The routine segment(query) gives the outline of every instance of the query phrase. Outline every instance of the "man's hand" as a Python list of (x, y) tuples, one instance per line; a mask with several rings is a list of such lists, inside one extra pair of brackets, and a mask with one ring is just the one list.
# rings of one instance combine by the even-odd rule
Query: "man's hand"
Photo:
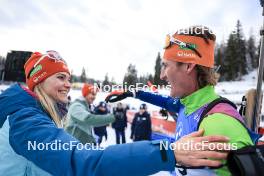
[[(200, 166), (218, 167), (222, 164), (220, 160), (222, 159), (226, 159), (227, 157), (227, 151), (225, 151), (228, 145), (227, 143), (229, 139), (227, 137), (221, 136), (202, 136), (204, 131), (205, 130), (200, 130), (198, 131), (187, 135), (174, 143), (172, 144), (176, 146), (174, 152), (176, 158), (177, 164), (187, 166), (197, 167)], [(218, 147), (213, 147), (213, 146), (217, 146)]]
[(128, 97), (134, 97), (134, 96), (133, 92), (120, 90), (116, 90), (112, 92), (106, 97), (105, 101), (108, 102), (112, 102), (110, 103), (120, 101)]

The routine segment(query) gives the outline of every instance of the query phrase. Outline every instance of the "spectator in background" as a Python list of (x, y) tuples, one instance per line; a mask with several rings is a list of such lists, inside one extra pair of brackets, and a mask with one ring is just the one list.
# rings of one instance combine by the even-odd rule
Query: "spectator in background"
[(96, 88), (93, 85), (89, 84), (84, 84), (83, 88), (82, 89), (82, 95), (83, 96), (78, 99), (77, 99), (70, 105), (68, 113), (68, 121), (66, 129), (67, 133), (68, 132), (76, 138), (83, 144), (88, 143), (96, 143), (95, 137), (93, 134), (93, 127), (95, 127), (105, 125), (114, 122), (115, 119), (113, 115), (109, 114), (110, 115), (98, 115), (92, 114), (92, 104), (96, 98), (97, 92)]
[(147, 107), (146, 104), (141, 104), (139, 109), (140, 109), (138, 113), (136, 113), (132, 123), (131, 132), (131, 139), (133, 139), (135, 141), (147, 140), (151, 140), (151, 120), (150, 115), (147, 111)]
[(115, 130), (116, 136), (116, 144), (120, 144), (120, 138), (122, 138), (122, 143), (126, 143), (125, 133), (125, 129), (127, 126), (127, 119), (126, 115), (125, 111), (126, 112), (124, 108), (123, 107), (122, 103), (118, 103), (116, 108), (113, 111), (114, 115), (116, 119), (116, 120), (112, 125), (112, 126)]
[[(102, 141), (104, 135), (106, 140), (107, 140), (107, 134), (106, 125), (103, 126), (95, 127), (94, 126), (94, 131), (95, 135), (99, 136), (98, 137), (98, 141), (96, 142), (100, 145)], [(102, 100), (96, 108), (95, 107), (94, 113), (98, 115), (106, 115), (108, 113), (107, 104), (103, 101)]]

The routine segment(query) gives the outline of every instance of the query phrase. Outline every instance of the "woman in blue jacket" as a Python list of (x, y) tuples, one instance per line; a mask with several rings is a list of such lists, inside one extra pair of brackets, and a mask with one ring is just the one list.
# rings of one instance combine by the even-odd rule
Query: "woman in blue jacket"
[[(164, 145), (160, 145), (161, 141), (147, 141), (108, 147), (105, 150), (95, 149), (91, 146), (84, 146), (77, 140), (63, 130), (60, 109), (58, 103), (67, 103), (67, 95), (70, 89), (70, 72), (64, 60), (56, 52), (50, 50), (47, 54), (33, 53), (24, 66), (28, 88), (18, 84), (12, 86), (3, 92), (0, 96), (0, 166), (0, 175), (80, 175), (138, 175), (136, 176), (153, 174), (162, 170), (174, 170), (176, 156), (178, 163), (193, 166), (219, 166), (221, 162), (203, 158), (212, 158), (221, 159), (226, 158), (226, 154), (213, 151), (190, 150), (188, 151), (177, 148), (173, 151), (172, 148), (165, 149)], [(201, 137), (202, 130), (186, 137), (174, 144), (186, 143), (191, 140), (195, 142), (209, 141), (214, 142), (216, 141), (225, 142), (229, 140), (224, 137), (215, 136), (209, 137)]]

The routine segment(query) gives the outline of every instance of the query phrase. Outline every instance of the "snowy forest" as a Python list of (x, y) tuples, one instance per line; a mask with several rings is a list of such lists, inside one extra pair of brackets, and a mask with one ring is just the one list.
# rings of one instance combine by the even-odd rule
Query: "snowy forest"
[[(217, 72), (221, 75), (219, 81), (237, 81), (241, 80), (242, 76), (247, 74), (258, 67), (259, 50), (260, 46), (260, 41), (256, 41), (256, 36), (251, 33), (247, 40), (243, 32), (243, 27), (240, 21), (238, 20), (233, 31), (231, 31), (226, 41), (222, 41), (221, 43), (217, 43), (215, 49), (215, 68)], [(137, 83), (141, 83), (146, 84), (149, 80), (155, 85), (164, 85), (167, 83), (159, 79), (160, 72), (161, 66), (161, 55), (158, 51), (155, 61), (153, 60), (154, 69), (154, 73), (147, 73), (144, 75), (139, 75), (135, 64), (130, 63), (127, 68), (127, 72), (125, 74), (123, 79), (123, 83), (127, 83), (129, 85), (133, 85)], [(93, 79), (90, 79), (89, 76), (85, 72), (83, 68), (81, 76), (74, 76), (73, 81), (87, 82), (98, 82)], [(104, 81), (103, 79), (102, 85), (116, 84), (113, 77), (111, 80), (106, 73)]]

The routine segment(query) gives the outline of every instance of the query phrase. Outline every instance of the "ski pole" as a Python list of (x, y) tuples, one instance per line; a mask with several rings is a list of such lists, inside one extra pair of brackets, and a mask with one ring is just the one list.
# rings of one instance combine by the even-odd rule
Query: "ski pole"
[[(264, 45), (263, 47), (264, 41), (264, 32), (263, 25), (260, 31), (261, 38), (261, 42), (260, 52), (259, 61), (258, 76), (257, 87), (255, 100), (255, 105), (253, 115), (252, 131), (253, 130), (256, 132), (258, 132), (258, 128), (260, 120), (261, 108), (260, 110), (262, 99), (262, 86), (264, 62)], [(263, 18), (264, 16), (264, 0), (260, 0), (260, 3), (263, 9), (262, 14)], [(263, 24), (264, 26), (264, 22), (263, 20)]]

